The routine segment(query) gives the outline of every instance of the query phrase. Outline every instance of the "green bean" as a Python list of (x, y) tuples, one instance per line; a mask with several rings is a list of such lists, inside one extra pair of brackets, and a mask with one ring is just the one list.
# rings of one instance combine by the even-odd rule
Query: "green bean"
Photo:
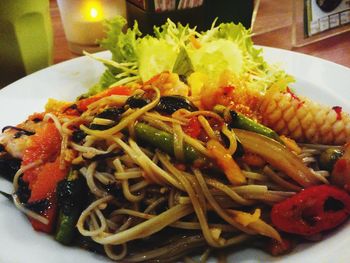
[[(146, 143), (151, 146), (155, 147), (172, 156), (174, 156), (174, 135), (164, 131), (160, 130), (149, 125), (144, 123), (137, 123), (135, 126), (135, 131), (136, 137), (138, 141)], [(198, 162), (202, 163), (205, 162), (205, 157), (198, 151), (192, 146), (186, 143), (185, 142), (183, 148), (184, 152), (185, 162), (190, 163)]]
[(235, 111), (226, 109), (226, 107), (221, 105), (217, 105), (214, 107), (214, 111), (223, 116), (225, 120), (225, 121), (229, 123), (231, 128), (237, 128), (245, 130), (254, 132), (265, 136), (275, 140), (283, 144), (283, 143), (279, 136), (276, 132), (269, 128)]
[(76, 232), (76, 224), (83, 208), (83, 204), (85, 188), (84, 180), (80, 177), (78, 177), (77, 173), (71, 171), (66, 179), (58, 183), (57, 188), (57, 194), (58, 204), (60, 209), (59, 214), (56, 234), (55, 237), (56, 240), (65, 245), (69, 245), (73, 240), (75, 236)]

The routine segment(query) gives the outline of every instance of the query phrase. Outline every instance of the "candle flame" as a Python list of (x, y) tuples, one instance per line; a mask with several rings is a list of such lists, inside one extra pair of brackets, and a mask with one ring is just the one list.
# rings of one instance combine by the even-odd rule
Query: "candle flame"
[(90, 15), (92, 18), (96, 18), (98, 15), (99, 14), (97, 9), (93, 7), (90, 9)]
[(103, 12), (101, 3), (98, 1), (87, 1), (85, 7), (84, 5), (83, 12), (84, 16), (87, 21), (99, 21), (103, 19)]

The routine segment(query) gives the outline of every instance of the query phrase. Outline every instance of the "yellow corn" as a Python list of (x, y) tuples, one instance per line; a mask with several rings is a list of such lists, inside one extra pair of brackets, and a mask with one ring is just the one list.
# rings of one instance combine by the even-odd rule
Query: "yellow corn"
[(337, 113), (333, 108), (319, 104), (303, 97), (296, 97), (292, 92), (267, 92), (262, 101), (260, 108), (260, 113), (262, 117), (262, 122), (267, 126), (271, 128), (280, 134), (285, 135), (299, 142), (305, 142), (321, 144), (329, 144), (340, 145), (350, 141), (350, 115), (344, 112)]

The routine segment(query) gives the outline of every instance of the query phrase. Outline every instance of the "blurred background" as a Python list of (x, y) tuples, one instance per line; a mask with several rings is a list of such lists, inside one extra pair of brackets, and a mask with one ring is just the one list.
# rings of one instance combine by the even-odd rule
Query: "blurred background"
[[(329, 60), (350, 68), (350, 31), (300, 47), (295, 47), (292, 40), (293, 32), (293, 16), (297, 19), (303, 16), (295, 11), (295, 3), (300, 3), (302, 7), (306, 1), (324, 4), (333, 0), (233, 0), (73, 0), (1, 0), (0, 8), (0, 88), (20, 78), (37, 70), (81, 55), (83, 49), (92, 52), (100, 50), (96, 42), (96, 38), (103, 38), (102, 20), (121, 15), (127, 18), (130, 25), (136, 19), (142, 32), (150, 33), (154, 24), (161, 24), (169, 17), (173, 20), (195, 25), (200, 29), (206, 29), (210, 26), (214, 18), (218, 16), (218, 22), (241, 22), (244, 26), (252, 28), (254, 42), (258, 45), (262, 45), (296, 51)], [(349, 5), (348, 18), (350, 22), (350, 0), (341, 0), (345, 5)]]
[[(293, 0), (260, 0), (253, 28), (254, 35), (253, 39), (256, 44), (296, 51), (299, 52), (316, 56), (321, 58), (326, 59), (345, 66), (350, 67), (350, 32), (349, 32), (302, 47), (298, 48), (292, 46), (292, 30)], [(67, 41), (65, 37), (59, 12), (56, 0), (50, 0), (50, 7), (54, 31), (54, 63), (60, 62), (76, 56), (69, 51)], [(249, 2), (249, 0), (228, 0), (227, 2)], [(226, 1), (217, 0), (216, 3), (222, 7), (221, 3)]]

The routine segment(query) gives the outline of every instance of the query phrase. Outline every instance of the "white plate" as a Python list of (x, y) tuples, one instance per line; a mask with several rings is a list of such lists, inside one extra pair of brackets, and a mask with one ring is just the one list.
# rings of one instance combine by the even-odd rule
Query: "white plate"
[[(0, 128), (9, 125), (14, 125), (26, 119), (29, 114), (42, 111), (47, 99), (51, 97), (64, 100), (72, 100), (96, 82), (103, 70), (102, 65), (86, 57), (81, 57), (48, 68), (26, 77), (8, 86), (0, 91)], [(4, 198), (0, 195), (0, 262), (14, 263), (31, 262), (59, 263), (82, 262), (86, 263), (99, 262), (110, 262), (104, 258), (80, 249), (63, 246), (54, 241), (52, 237), (33, 231), (27, 219), (19, 212)], [(271, 48), (264, 48), (266, 60), (270, 62), (279, 62), (281, 67), (296, 77), (297, 81), (293, 86), (300, 94), (304, 94), (315, 100), (332, 106), (337, 105), (342, 106), (345, 111), (350, 112), (350, 94), (348, 90), (350, 81), (350, 69), (321, 59), (297, 53)], [(272, 258), (263, 252), (251, 249), (246, 249), (230, 256), (230, 262), (242, 263), (255, 262), (311, 262), (324, 263), (328, 262), (347, 263), (350, 258), (350, 222), (332, 233), (322, 242), (300, 246), (292, 253), (286, 256), (276, 258)], [(0, 190), (11, 192), (11, 185), (0, 178)], [(109, 56), (105, 51), (102, 56)]]

